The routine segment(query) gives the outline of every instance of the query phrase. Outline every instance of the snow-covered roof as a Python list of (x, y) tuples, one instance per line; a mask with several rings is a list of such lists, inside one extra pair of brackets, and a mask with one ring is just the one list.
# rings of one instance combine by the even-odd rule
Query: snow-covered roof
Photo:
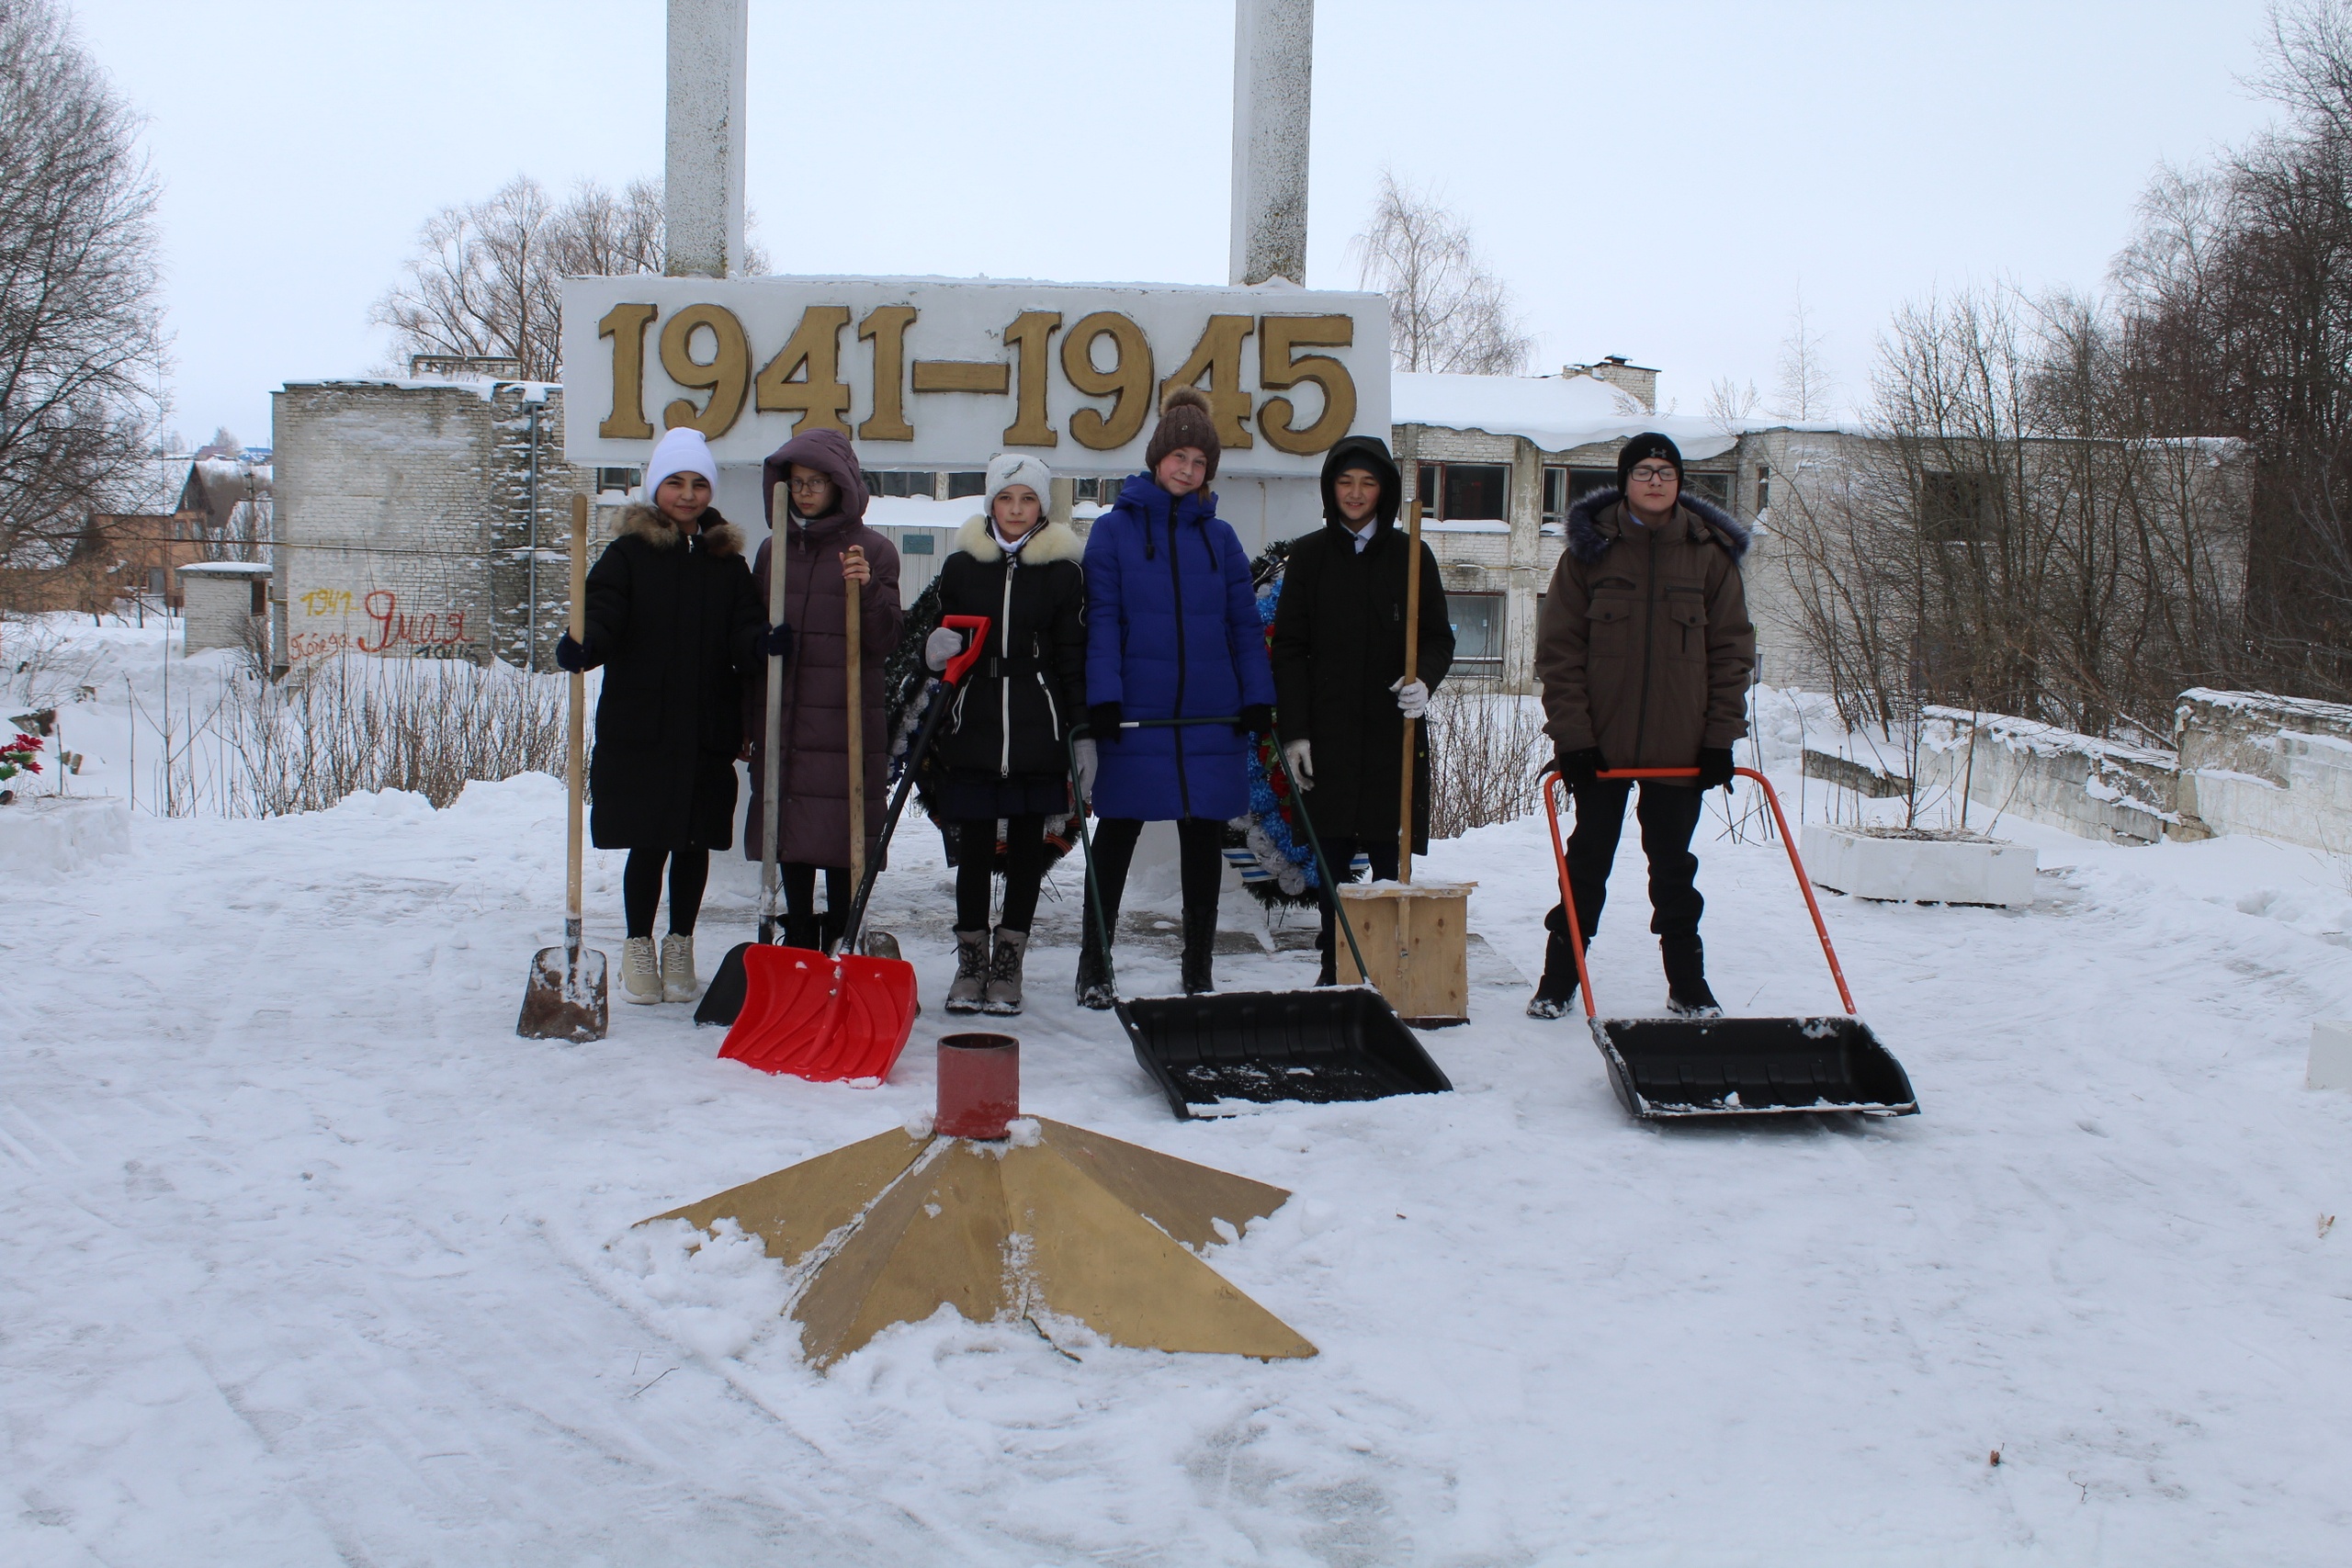
[(191, 575), (253, 578), (273, 576), (275, 568), (266, 563), (239, 561), (207, 561), (182, 565), (176, 569), (180, 576)]
[(1652, 412), (1624, 390), (1590, 376), (1530, 378), (1398, 372), (1391, 376), (1392, 422), (1524, 437), (1543, 450), (1557, 452), (1655, 431), (1672, 437), (1687, 460), (1702, 460), (1730, 451), (1737, 438), (1708, 419)]

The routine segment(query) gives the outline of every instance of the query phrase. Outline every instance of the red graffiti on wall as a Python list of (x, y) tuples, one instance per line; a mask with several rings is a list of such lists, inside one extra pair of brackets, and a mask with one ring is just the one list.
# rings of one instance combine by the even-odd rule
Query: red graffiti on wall
[(449, 648), (465, 640), (465, 615), (462, 611), (429, 612), (414, 615), (400, 612), (396, 592), (379, 589), (368, 593), (364, 602), (366, 615), (374, 626), (373, 632), (362, 633), (356, 648), (363, 653), (384, 653), (398, 647), (414, 652)]

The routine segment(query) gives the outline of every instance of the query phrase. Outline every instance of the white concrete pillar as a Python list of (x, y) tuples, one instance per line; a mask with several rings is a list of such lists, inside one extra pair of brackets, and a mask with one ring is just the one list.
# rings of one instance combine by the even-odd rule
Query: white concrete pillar
[(668, 0), (666, 152), (664, 179), (667, 271), (670, 276), (726, 276), (741, 271), (745, 242), (744, 131), (747, 97), (748, 0)]
[(1237, 0), (1230, 240), (1230, 282), (1252, 286), (1278, 276), (1304, 285), (1307, 238), (1313, 0)]

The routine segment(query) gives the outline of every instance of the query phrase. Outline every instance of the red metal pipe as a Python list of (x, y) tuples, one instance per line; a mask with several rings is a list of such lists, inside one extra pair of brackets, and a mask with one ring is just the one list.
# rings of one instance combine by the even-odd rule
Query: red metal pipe
[[(1773, 784), (1758, 771), (1738, 766), (1734, 773), (1750, 779), (1762, 787), (1846, 1011), (1851, 1016), (1858, 1012)], [(1554, 786), (1566, 787), (1557, 772), (1547, 771), (1541, 782), (1555, 851), (1563, 904), (1588, 1018), (1598, 1017), (1584, 954), (1584, 941), (1575, 906), (1566, 859), (1566, 846), (1559, 826), (1561, 813), (1553, 795)], [(1698, 768), (1675, 769), (1611, 770), (1597, 773), (1597, 779), (1610, 781), (1696, 778)]]
[(1008, 1122), (1019, 1115), (1019, 1043), (1013, 1036), (987, 1032), (964, 1032), (941, 1037), (937, 1054), (938, 1081), (934, 1131), (939, 1135), (984, 1140), (1002, 1140), (1008, 1136)]

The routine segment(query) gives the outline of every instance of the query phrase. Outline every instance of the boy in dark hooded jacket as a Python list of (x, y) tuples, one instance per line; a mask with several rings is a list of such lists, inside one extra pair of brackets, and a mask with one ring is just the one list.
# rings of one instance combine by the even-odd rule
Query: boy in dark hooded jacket
[[(1285, 758), (1334, 875), (1344, 879), (1357, 852), (1365, 854), (1375, 881), (1397, 875), (1404, 721), (1424, 716), (1430, 694), (1449, 671), (1455, 644), (1434, 555), (1422, 544), (1416, 681), (1404, 681), (1409, 536), (1395, 525), (1401, 500), (1401, 477), (1385, 444), (1374, 436), (1349, 436), (1333, 446), (1321, 477), (1325, 525), (1292, 544), (1272, 630), (1272, 660)], [(1425, 728), (1416, 736), (1413, 807), (1414, 852), (1427, 852), (1431, 765)], [(1332, 889), (1324, 887), (1318, 986), (1336, 982)]]

